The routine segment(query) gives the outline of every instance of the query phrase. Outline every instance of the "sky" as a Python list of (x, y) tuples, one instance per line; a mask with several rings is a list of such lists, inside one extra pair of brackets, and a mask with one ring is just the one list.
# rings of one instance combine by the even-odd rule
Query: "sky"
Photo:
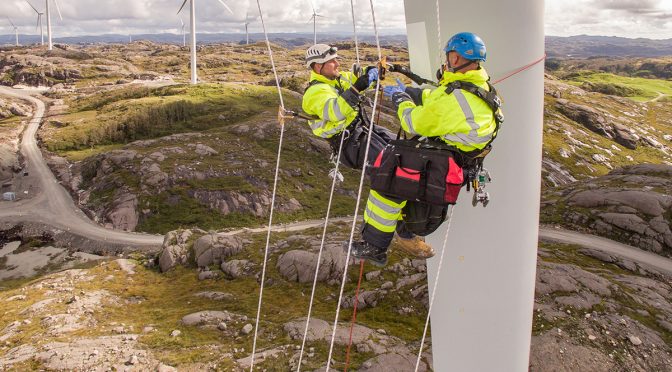
[[(672, 39), (672, 0), (546, 0), (545, 27), (547, 35), (568, 36), (584, 34), (635, 38), (642, 37), (656, 39)], [(55, 36), (68, 36), (106, 34), (180, 33), (180, 16), (188, 24), (189, 13), (187, 4), (180, 15), (176, 13), (183, 0), (58, 0), (63, 19), (59, 19), (52, 0), (51, 0), (52, 25)], [(232, 9), (233, 15), (217, 0), (196, 0), (197, 32), (226, 33), (244, 32), (244, 22), (248, 13), (251, 23), (249, 32), (261, 32), (256, 1), (240, 0), (222, 0)], [(268, 32), (312, 32), (312, 16), (311, 0), (260, 0)], [(37, 16), (26, 0), (0, 0), (0, 34), (13, 34), (14, 30), (7, 17), (17, 26), (20, 34), (38, 34), (36, 27)], [(317, 13), (325, 17), (318, 17), (318, 32), (352, 32), (352, 18), (349, 1), (312, 0)], [(405, 24), (402, 0), (374, 0), (379, 32), (386, 34), (405, 34)], [(355, 6), (355, 11), (358, 22), (358, 32), (372, 33), (370, 1), (357, 0)], [(28, 0), (40, 11), (44, 11), (46, 0)]]

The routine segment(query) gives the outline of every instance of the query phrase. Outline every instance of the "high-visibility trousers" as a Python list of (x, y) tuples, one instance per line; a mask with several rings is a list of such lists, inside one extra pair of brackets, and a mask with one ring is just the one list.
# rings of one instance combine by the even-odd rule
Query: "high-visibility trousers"
[(398, 227), (403, 227), (403, 225), (398, 226), (398, 222), (402, 219), (402, 210), (407, 201), (385, 196), (374, 190), (371, 190), (367, 202), (366, 209), (364, 213), (364, 227), (362, 233), (363, 239), (367, 242), (381, 248), (387, 248), (390, 244)]

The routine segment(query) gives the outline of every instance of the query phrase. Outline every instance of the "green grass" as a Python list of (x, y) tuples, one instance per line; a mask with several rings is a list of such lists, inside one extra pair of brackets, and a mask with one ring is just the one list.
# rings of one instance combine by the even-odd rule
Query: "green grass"
[(619, 87), (630, 89), (636, 95), (626, 95), (627, 97), (637, 101), (647, 101), (657, 97), (660, 93), (669, 95), (672, 94), (672, 82), (663, 80), (621, 76), (608, 73), (590, 72), (584, 72), (570, 75), (568, 79), (575, 82), (580, 83), (586, 82), (600, 84), (610, 84)]
[(67, 114), (53, 118), (64, 123), (64, 127), (47, 129), (42, 137), (46, 147), (51, 151), (66, 152), (85, 149), (101, 145), (109, 145), (126, 143), (140, 139), (154, 138), (176, 133), (207, 130), (212, 128), (229, 126), (266, 110), (274, 111), (278, 105), (277, 91), (272, 87), (235, 84), (202, 84), (195, 86), (180, 85), (151, 89), (147, 88), (127, 87), (68, 102), (73, 109)]
[(226, 176), (228, 177), (208, 178), (202, 180), (192, 179), (186, 180), (186, 183), (190, 188), (195, 189), (214, 191), (235, 191), (241, 193), (253, 193), (258, 191), (256, 187), (255, 187), (242, 177), (238, 176)]
[(12, 116), (2, 119), (0, 119), (0, 130), (5, 129), (13, 129), (20, 125), (22, 121), (26, 119), (27, 118), (16, 116)]
[(60, 155), (66, 158), (71, 162), (81, 161), (87, 158), (100, 154), (105, 153), (123, 148), (124, 144), (113, 144), (111, 145), (100, 145), (89, 148), (78, 150), (64, 151), (60, 152)]

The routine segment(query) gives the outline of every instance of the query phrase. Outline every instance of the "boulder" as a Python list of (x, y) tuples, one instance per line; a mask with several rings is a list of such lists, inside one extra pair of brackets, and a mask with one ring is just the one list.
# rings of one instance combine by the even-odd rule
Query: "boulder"
[(137, 156), (137, 152), (132, 150), (114, 150), (109, 152), (106, 156), (111, 162), (117, 166), (123, 166), (128, 162), (132, 160)]
[(196, 153), (203, 156), (214, 155), (218, 154), (218, 152), (210, 147), (206, 145), (198, 143), (195, 147), (195, 153)]
[(162, 250), (159, 256), (159, 266), (162, 272), (166, 272), (177, 265), (187, 265), (189, 261), (189, 249), (182, 245), (170, 245)]
[(231, 320), (232, 318), (231, 314), (225, 311), (199, 311), (201, 312), (193, 313), (185, 316), (181, 319), (182, 324), (189, 326), (212, 325), (216, 325), (221, 322), (226, 322)]
[(230, 260), (221, 264), (221, 269), (224, 274), (233, 279), (241, 277), (249, 272), (253, 264), (247, 260)]
[(206, 267), (212, 264), (220, 265), (224, 259), (240, 252), (244, 248), (242, 240), (238, 237), (215, 233), (202, 236), (194, 242), (193, 249), (194, 256), (196, 263), (199, 267)]
[(114, 204), (107, 213), (105, 217), (110, 221), (115, 229), (120, 229), (126, 231), (134, 231), (138, 222), (137, 204), (138, 204), (137, 196), (129, 193), (122, 193), (119, 199), (115, 200)]
[(396, 353), (395, 352), (382, 354), (375, 357), (364, 362), (358, 372), (395, 372), (418, 371), (427, 371), (428, 369), (427, 364), (422, 359), (417, 369), (416, 368), (416, 360), (417, 356), (409, 351), (406, 352)]
[[(313, 282), (317, 260), (317, 253), (301, 250), (291, 250), (279, 257), (277, 262), (276, 267), (280, 273), (285, 279), (302, 283)], [(331, 279), (339, 278), (342, 276), (346, 255), (340, 244), (332, 244), (325, 246), (320, 262), (320, 266), (317, 280), (320, 282), (325, 282)]]

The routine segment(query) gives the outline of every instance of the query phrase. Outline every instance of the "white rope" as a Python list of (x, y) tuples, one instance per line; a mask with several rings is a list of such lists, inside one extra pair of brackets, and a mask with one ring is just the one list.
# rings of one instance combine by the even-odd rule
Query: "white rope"
[(356, 24), (354, 6), (354, 0), (351, 0), (351, 6), (352, 18), (353, 28), (354, 40), (356, 52), (356, 62), (359, 67), (360, 64), (360, 59), (358, 43), (358, 39), (357, 35)]
[[(341, 134), (341, 139), (338, 150), (334, 172), (334, 176), (331, 188), (327, 209), (323, 230), (320, 248), (318, 254), (314, 277), (309, 306), (308, 313), (305, 326), (297, 369), (297, 372), (300, 372), (302, 363), (302, 358), (304, 353), (308, 330), (313, 307), (317, 281), (320, 267), (320, 263), (326, 239), (326, 236), (335, 187), (337, 180), (337, 176), (343, 144), (345, 138), (345, 134)], [(356, 61), (358, 67), (360, 63), (360, 58), (357, 32), (354, 5), (354, 0), (350, 0), (351, 8), (353, 29), (354, 41), (356, 53)]]
[[(365, 177), (371, 139), (371, 135), (373, 131), (374, 120), (379, 93), (380, 80), (376, 80), (376, 86), (373, 107), (369, 127), (369, 132), (367, 138), (367, 144), (365, 152), (363, 169), (361, 174), (355, 211), (349, 239), (342, 281), (337, 305), (337, 309), (334, 321), (330, 346), (326, 368), (326, 372), (329, 371), (333, 353), (333, 350), (340, 311), (341, 303), (343, 295), (345, 283), (347, 278), (348, 266), (351, 254), (351, 248), (357, 221), (359, 207), (361, 200), (361, 196)], [(382, 55), (375, 16), (375, 12), (373, 4), (373, 0), (369, 0), (372, 13), (372, 17), (378, 53), (378, 61), (382, 60)]]
[(440, 17), (440, 4), (439, 0), (436, 0), (436, 9), (437, 31), (437, 38), (439, 54), (438, 63), (439, 67), (441, 66), (445, 57), (445, 55), (443, 52), (443, 46), (441, 38)]
[(317, 282), (317, 278), (319, 273), (321, 257), (325, 243), (327, 230), (334, 192), (337, 181), (337, 176), (341, 153), (345, 135), (345, 133), (342, 133), (338, 152), (335, 167), (334, 175), (324, 223), (322, 238), (316, 265), (314, 278), (307, 317), (303, 337), (297, 369), (297, 372), (300, 372), (303, 354), (304, 352), (308, 329), (312, 311)]
[(446, 249), (447, 242), (450, 230), (454, 208), (454, 204), (450, 206), (450, 211), (448, 215), (448, 222), (447, 229), (445, 235), (440, 257), (438, 265), (437, 273), (431, 295), (428, 308), (428, 312), (426, 320), (424, 327), (422, 338), (416, 362), (415, 371), (416, 372), (418, 371), (420, 361), (426, 336), (431, 313), (432, 307), (437, 289), (443, 261)]
[[(284, 134), (284, 125), (281, 124), (280, 134), (276, 164), (272, 197), (271, 202), (271, 206), (269, 216), (268, 228), (262, 273), (260, 286), (260, 290), (255, 327), (251, 359), (251, 364), (250, 371), (253, 371), (258, 331), (265, 278), (269, 249), (270, 239), (272, 227), (273, 215), (277, 189), (281, 152)], [(262, 12), (259, 0), (257, 0), (259, 14), (266, 42), (279, 95), (281, 108), (284, 110), (284, 103), (278, 77), (273, 58), (272, 51), (266, 30)]]

